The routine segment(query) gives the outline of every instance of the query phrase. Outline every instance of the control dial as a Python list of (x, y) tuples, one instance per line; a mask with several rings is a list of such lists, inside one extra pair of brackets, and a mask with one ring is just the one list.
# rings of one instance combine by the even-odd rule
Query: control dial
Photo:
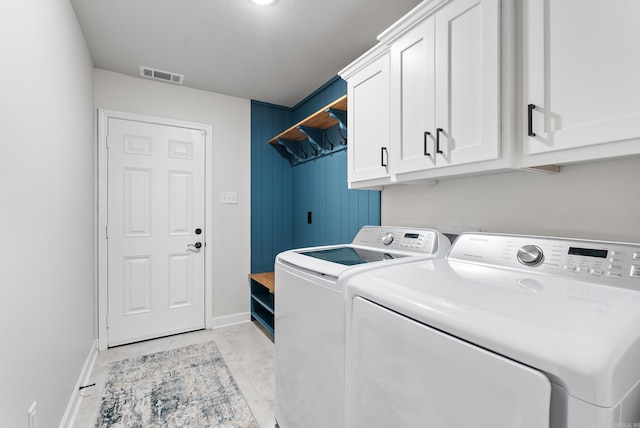
[(519, 262), (527, 266), (535, 266), (539, 264), (543, 261), (544, 255), (542, 249), (537, 246), (533, 245), (525, 245), (519, 249), (517, 253), (517, 258)]
[(394, 234), (392, 233), (388, 233), (384, 235), (382, 239), (382, 243), (386, 246), (389, 246), (394, 240)]

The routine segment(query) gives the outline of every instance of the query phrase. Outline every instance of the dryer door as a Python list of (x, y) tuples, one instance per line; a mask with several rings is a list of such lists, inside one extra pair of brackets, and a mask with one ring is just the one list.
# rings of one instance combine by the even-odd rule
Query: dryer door
[(551, 390), (550, 382), (542, 373), (443, 333), (358, 297), (353, 302), (351, 330), (348, 352), (347, 417), (350, 428), (398, 427), (461, 428), (548, 428)]

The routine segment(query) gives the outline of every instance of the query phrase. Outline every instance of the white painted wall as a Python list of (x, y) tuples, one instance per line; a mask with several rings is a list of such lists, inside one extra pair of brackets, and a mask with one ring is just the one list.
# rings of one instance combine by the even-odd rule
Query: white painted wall
[(554, 175), (526, 172), (513, 172), (439, 181), (436, 186), (403, 185), (385, 188), (382, 193), (382, 223), (387, 225), (436, 227), (440, 226), (473, 227), (489, 232), (547, 235), (640, 243), (640, 157), (586, 164), (563, 166), (560, 173)]
[(94, 162), (93, 65), (69, 0), (3, 0), (0, 4), (0, 189), (0, 285), (2, 304), (0, 312), (0, 425), (4, 427), (27, 427), (27, 409), (37, 400), (38, 427), (58, 427), (87, 355), (94, 344)]
[[(243, 99), (141, 78), (136, 78), (96, 68), (95, 73), (95, 107), (209, 124), (213, 126), (213, 144), (214, 166), (212, 187), (213, 197), (213, 241), (212, 245), (213, 267), (213, 302), (206, 303), (212, 305), (214, 324), (220, 324), (235, 320), (234, 315), (242, 314), (248, 318), (250, 299), (247, 275), (250, 271), (250, 100)], [(224, 205), (220, 203), (220, 193), (228, 191), (238, 192), (238, 205)]]

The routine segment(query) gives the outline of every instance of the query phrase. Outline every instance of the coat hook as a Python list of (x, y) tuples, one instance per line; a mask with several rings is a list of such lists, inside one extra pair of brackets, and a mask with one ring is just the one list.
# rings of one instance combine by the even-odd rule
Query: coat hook
[(341, 131), (340, 127), (338, 127), (338, 131), (343, 140), (343, 142), (339, 143), (343, 146), (346, 146), (347, 144), (347, 138)]
[(328, 137), (325, 138), (329, 146), (329, 150), (333, 150), (334, 148), (334, 144), (330, 141)]
[(301, 148), (300, 150), (301, 150), (303, 154), (302, 159), (306, 160), (308, 158), (308, 154)]

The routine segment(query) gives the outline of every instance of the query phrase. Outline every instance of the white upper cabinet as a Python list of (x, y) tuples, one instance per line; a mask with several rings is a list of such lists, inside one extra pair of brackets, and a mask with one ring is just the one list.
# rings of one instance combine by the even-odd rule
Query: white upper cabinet
[(339, 74), (349, 83), (349, 182), (352, 187), (380, 186), (397, 182), (417, 182), (494, 171), (531, 168), (553, 171), (556, 165), (640, 154), (640, 0), (612, 0), (605, 2), (574, 0), (425, 0), (378, 37), (378, 45)]
[(500, 13), (499, 0), (454, 0), (435, 15), (436, 47), (436, 139), (437, 166), (446, 166), (497, 159), (499, 155), (500, 143)]
[(391, 156), (391, 172), (395, 174), (423, 171), (425, 177), (442, 175), (441, 171), (429, 172), (430, 169), (496, 159), (500, 156), (500, 18), (499, 0), (453, 0), (410, 30), (391, 42), (391, 91), (392, 95), (391, 114), (392, 149)]
[[(425, 0), (382, 34), (378, 45), (339, 73), (348, 82), (349, 182), (351, 187), (374, 187), (398, 182), (431, 181), (439, 178), (512, 167), (511, 149), (502, 141), (512, 142), (513, 138), (502, 138), (514, 128), (500, 126), (504, 116), (501, 73), (506, 69), (511, 72), (515, 69), (500, 62), (502, 25), (500, 0)], [(515, 11), (509, 2), (508, 13)], [(516, 98), (511, 89), (509, 97)]]
[(392, 91), (392, 104), (394, 108), (392, 114), (391, 127), (394, 158), (392, 170), (396, 173), (410, 172), (432, 168), (436, 165), (435, 138), (436, 121), (435, 42), (435, 18), (431, 16), (419, 25), (396, 40), (391, 47)]
[(348, 131), (348, 180), (351, 187), (359, 187), (358, 182), (364, 182), (369, 186), (378, 186), (390, 183), (389, 164), (389, 122), (390, 118), (389, 109), (390, 104), (389, 73), (389, 54), (388, 49), (373, 49), (359, 60), (340, 73), (348, 82), (348, 111), (347, 115)]
[(522, 0), (523, 68), (522, 137), (523, 141), (522, 166), (583, 161), (640, 153), (640, 37), (640, 2), (636, 0), (610, 0), (606, 2), (575, 0), (550, 1)]

